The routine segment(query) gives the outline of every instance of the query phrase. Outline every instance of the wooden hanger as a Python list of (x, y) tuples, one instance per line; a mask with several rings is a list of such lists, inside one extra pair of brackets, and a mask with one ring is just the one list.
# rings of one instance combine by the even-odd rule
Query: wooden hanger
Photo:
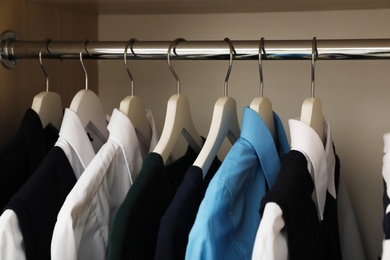
[(151, 129), (145, 113), (145, 108), (143, 100), (139, 97), (134, 95), (134, 81), (127, 64), (127, 51), (130, 45), (131, 53), (136, 56), (133, 50), (133, 43), (138, 40), (132, 38), (126, 45), (124, 53), (124, 65), (127, 73), (130, 79), (131, 87), (131, 95), (123, 99), (120, 104), (119, 110), (129, 118), (136, 131), (139, 140), (145, 147), (149, 147), (152, 135)]
[(83, 70), (85, 74), (85, 89), (79, 91), (74, 97), (70, 105), (70, 109), (74, 111), (78, 116), (82, 123), (83, 127), (85, 127), (91, 122), (97, 129), (104, 138), (107, 139), (109, 134), (107, 129), (107, 125), (106, 118), (101, 102), (98, 96), (92, 91), (88, 89), (88, 75), (82, 59), (82, 49), (86, 49), (87, 41), (84, 41), (82, 47), (80, 51), (80, 62), (82, 66)]
[(220, 148), (226, 136), (232, 145), (240, 137), (240, 129), (237, 116), (236, 101), (232, 98), (228, 96), (228, 81), (232, 67), (233, 55), (235, 51), (229, 39), (225, 37), (225, 41), (229, 42), (230, 52), (230, 59), (229, 66), (224, 85), (224, 97), (219, 98), (215, 104), (210, 128), (204, 145), (194, 163), (194, 165), (202, 169), (203, 177), (205, 177), (217, 153)]
[(61, 99), (60, 95), (54, 92), (49, 92), (49, 78), (47, 73), (43, 65), (42, 58), (42, 48), (45, 46), (49, 53), (48, 45), (51, 39), (47, 39), (42, 45), (39, 51), (39, 59), (40, 65), (46, 78), (46, 91), (41, 92), (34, 97), (31, 108), (37, 113), (41, 121), (43, 128), (50, 124), (59, 130), (60, 129), (63, 116), (63, 111)]
[(314, 98), (315, 76), (315, 61), (318, 54), (316, 43), (316, 39), (314, 36), (313, 41), (313, 47), (311, 63), (311, 97), (304, 100), (301, 111), (301, 116), (300, 121), (304, 122), (314, 129), (321, 139), (323, 143), (325, 143), (324, 128), (323, 121), (322, 104), (320, 99)]
[(263, 81), (262, 59), (262, 50), (266, 56), (264, 45), (264, 38), (261, 38), (260, 42), (259, 51), (259, 60), (258, 58), (259, 63), (260, 85), (260, 90), (259, 97), (255, 97), (252, 101), (250, 105), (250, 108), (258, 113), (261, 117), (267, 126), (274, 140), (276, 140), (276, 133), (274, 120), (273, 113), (272, 105), (269, 99), (263, 96), (263, 85), (264, 79)]
[(172, 42), (168, 48), (167, 57), (168, 66), (176, 79), (178, 94), (172, 95), (168, 102), (165, 121), (161, 137), (153, 151), (161, 155), (164, 163), (166, 162), (173, 149), (174, 145), (181, 133), (185, 138), (191, 147), (197, 152), (199, 152), (204, 142), (196, 130), (193, 123), (188, 100), (186, 96), (180, 94), (180, 81), (171, 64), (170, 59), (170, 53), (172, 48), (176, 46), (180, 42), (185, 40), (180, 38)]

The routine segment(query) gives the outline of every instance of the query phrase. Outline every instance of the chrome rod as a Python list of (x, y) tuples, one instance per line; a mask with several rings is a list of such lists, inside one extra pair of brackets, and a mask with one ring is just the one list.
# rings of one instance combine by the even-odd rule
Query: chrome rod
[[(347, 39), (343, 40), (328, 39), (322, 40), (317, 38), (317, 45), (318, 55), (315, 60), (367, 60), (390, 59), (390, 39)], [(179, 42), (170, 58), (178, 60), (229, 60), (229, 48), (224, 40), (202, 41), (189, 41)], [(310, 60), (312, 55), (312, 39), (304, 40), (269, 40), (265, 39), (265, 54), (262, 60)], [(18, 40), (15, 35), (11, 35), (4, 32), (0, 43), (0, 56), (1, 60), (6, 67), (12, 67), (16, 66), (17, 62), (22, 59), (31, 59), (38, 58), (42, 41), (26, 41)], [(87, 51), (83, 55), (83, 59), (99, 59), (122, 60), (127, 42), (125, 41), (89, 41), (86, 47)], [(133, 43), (133, 52), (127, 52), (127, 59), (143, 60), (141, 59), (154, 60), (166, 60), (168, 48), (172, 41), (138, 41)], [(45, 59), (79, 59), (80, 45), (82, 41), (57, 41), (53, 40), (48, 45), (48, 51), (43, 51), (41, 56)], [(258, 52), (259, 40), (233, 40), (232, 43), (236, 51), (235, 60), (258, 60)]]

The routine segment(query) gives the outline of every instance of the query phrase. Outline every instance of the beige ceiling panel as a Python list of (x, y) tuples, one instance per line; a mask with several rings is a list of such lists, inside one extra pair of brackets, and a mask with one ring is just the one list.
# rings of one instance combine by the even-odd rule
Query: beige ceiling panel
[(246, 0), (242, 1), (236, 0), (186, 0), (188, 1), (179, 0), (109, 0), (25, 0), (27, 1), (57, 6), (101, 14), (158, 14), (181, 13), (231, 13), (254, 12), (274, 12), (297, 11), (335, 10), (373, 9), (377, 9), (390, 8), (390, 1), (382, 0), (319, 0), (315, 1), (311, 0), (260, 0)]

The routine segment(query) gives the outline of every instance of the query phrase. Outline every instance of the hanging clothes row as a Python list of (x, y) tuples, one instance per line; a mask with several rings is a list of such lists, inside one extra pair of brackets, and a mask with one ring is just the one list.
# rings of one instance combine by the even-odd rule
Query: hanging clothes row
[[(145, 147), (144, 142), (139, 142), (136, 133), (137, 128), (132, 125), (125, 113), (114, 110), (108, 126), (99, 98), (92, 91), (88, 90), (88, 76), (82, 60), (82, 55), (80, 50), (80, 61), (85, 72), (86, 84), (86, 89), (78, 92), (72, 101), (70, 108), (65, 110), (58, 139), (54, 146), (42, 160), (40, 165), (26, 182), (7, 204), (1, 218), (2, 247), (0, 251), (3, 259), (50, 259), (50, 243), (57, 217), (60, 208), (69, 204), (79, 206), (81, 200), (85, 208), (93, 207), (94, 212), (85, 211), (76, 213), (80, 220), (87, 214), (99, 215), (100, 211), (110, 213), (112, 209), (101, 208), (105, 205), (113, 205), (116, 201), (121, 202), (137, 174), (142, 163), (142, 154), (146, 154), (149, 150), (149, 146)], [(153, 148), (158, 138), (157, 132), (151, 112), (142, 110), (148, 121), (151, 137), (148, 141)], [(78, 193), (79, 187), (83, 190), (90, 190), (89, 196), (80, 198)], [(76, 193), (74, 201), (64, 204), (65, 199), (68, 195), (72, 197)], [(105, 193), (107, 185), (113, 193), (111, 198)], [(95, 186), (96, 182), (88, 182), (88, 178), (99, 180), (101, 185)], [(94, 218), (87, 216), (86, 219), (90, 222), (95, 222)], [(84, 181), (75, 182), (82, 176)], [(35, 115), (31, 109), (28, 114)], [(6, 160), (1, 161), (7, 164)], [(93, 164), (88, 167), (93, 160)], [(20, 172), (15, 172), (17, 176)]]
[[(360, 237), (348, 195), (340, 174), (340, 165), (332, 140), (329, 121), (322, 113), (321, 101), (314, 97), (315, 60), (319, 57), (315, 38), (312, 42), (311, 55), (312, 96), (303, 102), (300, 119), (289, 119), (291, 148), (280, 119), (273, 110), (270, 100), (263, 96), (262, 60), (267, 57), (265, 41), (261, 40), (257, 49), (259, 62), (261, 92), (244, 111), (240, 130), (235, 100), (228, 96), (228, 81), (236, 51), (233, 43), (227, 38), (224, 42), (229, 48), (229, 65), (224, 84), (224, 95), (215, 104), (210, 129), (206, 139), (200, 136), (193, 123), (188, 99), (180, 93), (180, 81), (171, 64), (171, 54), (176, 52), (176, 46), (185, 40), (178, 39), (169, 45), (166, 55), (169, 67), (176, 80), (178, 92), (169, 99), (162, 135), (159, 139), (151, 111), (145, 110), (142, 100), (132, 94), (122, 101), (119, 109), (114, 109), (110, 117), (105, 115), (97, 95), (88, 89), (88, 74), (83, 62), (83, 52), (89, 52), (84, 41), (78, 55), (85, 74), (85, 89), (77, 93), (64, 113), (56, 141), (52, 149), (49, 142), (31, 170), (20, 169), (24, 177), (4, 199), (4, 211), (0, 218), (0, 259), (249, 259), (365, 259)], [(44, 114), (38, 109), (29, 109), (25, 118), (31, 117), (42, 136), (43, 127), (54, 126), (53, 119), (43, 120)], [(185, 154), (175, 161), (169, 158), (180, 134), (184, 136), (189, 145)], [(133, 39), (126, 43), (122, 56), (133, 90), (133, 81), (127, 62), (129, 47), (133, 56), (138, 56), (133, 47), (137, 40)], [(233, 144), (222, 163), (216, 156), (225, 136)], [(49, 50), (47, 40), (40, 48), (40, 63), (42, 67), (42, 48)], [(9, 149), (7, 144), (4, 154), (9, 155)], [(25, 147), (31, 143), (19, 144)]]

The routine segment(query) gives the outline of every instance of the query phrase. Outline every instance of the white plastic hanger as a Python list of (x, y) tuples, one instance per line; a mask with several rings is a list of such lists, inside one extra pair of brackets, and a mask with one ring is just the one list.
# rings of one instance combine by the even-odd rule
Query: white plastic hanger
[(74, 111), (77, 114), (83, 125), (85, 127), (91, 122), (95, 126), (102, 136), (106, 139), (108, 138), (108, 134), (107, 125), (105, 114), (100, 100), (98, 96), (92, 91), (88, 89), (88, 75), (82, 59), (82, 50), (84, 49), (86, 50), (87, 41), (84, 41), (80, 50), (80, 62), (82, 67), (85, 74), (85, 89), (79, 91), (74, 97), (70, 105), (70, 109)]
[(181, 133), (194, 151), (199, 152), (203, 144), (203, 140), (202, 139), (196, 130), (193, 123), (188, 100), (186, 96), (180, 94), (180, 81), (171, 64), (170, 59), (170, 53), (173, 47), (175, 47), (180, 42), (185, 40), (180, 38), (172, 42), (168, 48), (167, 57), (168, 66), (176, 79), (178, 94), (172, 95), (168, 102), (166, 116), (161, 137), (153, 151), (161, 155), (164, 163), (166, 162), (173, 149), (174, 145)]
[(324, 128), (323, 121), (322, 104), (320, 99), (314, 98), (315, 80), (315, 62), (317, 55), (318, 57), (318, 52), (316, 44), (316, 39), (314, 36), (313, 41), (312, 53), (311, 66), (311, 97), (304, 100), (301, 111), (301, 116), (300, 120), (305, 123), (311, 126), (319, 136), (325, 144)]
[(260, 42), (259, 51), (259, 60), (258, 58), (259, 63), (260, 85), (260, 90), (259, 97), (254, 98), (250, 104), (250, 108), (257, 112), (261, 117), (267, 126), (274, 140), (275, 140), (276, 137), (274, 119), (273, 114), (272, 105), (269, 99), (263, 96), (263, 81), (264, 83), (263, 77), (262, 62), (262, 58), (263, 52), (266, 56), (264, 45), (264, 38), (261, 38)]
[(43, 65), (42, 58), (42, 50), (45, 46), (49, 53), (48, 45), (51, 40), (47, 39), (42, 45), (39, 52), (39, 59), (40, 65), (46, 77), (46, 91), (41, 92), (34, 97), (31, 108), (38, 114), (42, 124), (43, 128), (50, 124), (54, 126), (58, 131), (60, 128), (63, 116), (63, 110), (62, 106), (61, 97), (57, 93), (49, 91), (49, 78), (47, 73)]
[(228, 96), (228, 81), (232, 67), (234, 48), (231, 42), (228, 38), (225, 38), (229, 45), (230, 51), (230, 59), (228, 71), (224, 83), (224, 97), (219, 98), (215, 104), (210, 129), (205, 143), (202, 149), (194, 163), (194, 165), (202, 169), (203, 177), (205, 177), (217, 153), (220, 148), (226, 136), (232, 145), (240, 137), (240, 129), (237, 116), (236, 101), (232, 98)]
[(131, 87), (131, 95), (123, 99), (120, 104), (119, 110), (129, 118), (133, 125), (140, 141), (145, 147), (149, 147), (152, 135), (152, 132), (145, 113), (145, 108), (143, 100), (139, 97), (134, 95), (134, 81), (127, 64), (127, 53), (129, 46), (133, 55), (136, 56), (133, 50), (133, 42), (137, 41), (134, 37), (125, 45), (124, 58), (124, 65), (127, 73), (130, 79)]

